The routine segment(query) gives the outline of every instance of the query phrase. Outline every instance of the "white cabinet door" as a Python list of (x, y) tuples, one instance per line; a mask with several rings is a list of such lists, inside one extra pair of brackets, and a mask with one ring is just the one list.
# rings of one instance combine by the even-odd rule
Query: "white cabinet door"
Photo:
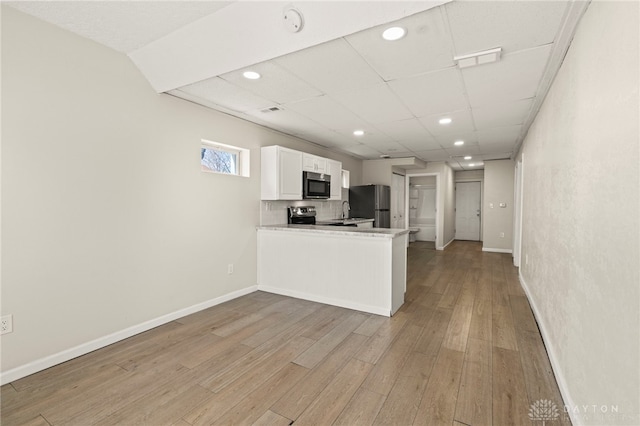
[(329, 172), (327, 168), (327, 159), (310, 154), (303, 153), (303, 170), (318, 173), (324, 174)]
[(331, 181), (330, 196), (329, 200), (342, 200), (342, 163), (334, 160), (326, 159), (327, 168), (327, 172), (331, 177)]
[(261, 200), (302, 200), (302, 162), (303, 156), (302, 152), (293, 150), (279, 146), (270, 146), (261, 148)]

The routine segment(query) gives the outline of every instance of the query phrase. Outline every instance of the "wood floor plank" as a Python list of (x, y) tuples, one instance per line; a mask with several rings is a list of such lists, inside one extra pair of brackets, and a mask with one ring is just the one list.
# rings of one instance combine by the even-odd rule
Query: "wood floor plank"
[(492, 367), (491, 358), (492, 351), (490, 341), (470, 338), (466, 350), (455, 414), (455, 420), (470, 425), (492, 425)]
[(363, 388), (379, 393), (386, 396), (391, 390), (396, 379), (410, 352), (423, 331), (423, 328), (413, 325), (407, 325), (401, 332), (393, 342), (380, 360), (376, 364), (362, 385)]
[(212, 424), (224, 425), (235, 424), (243, 425), (252, 423), (258, 420), (269, 407), (283, 395), (288, 391), (307, 374), (309, 370), (296, 364), (289, 363), (280, 370), (223, 415)]
[(388, 318), (382, 316), (376, 315), (371, 315), (353, 332), (359, 334), (366, 336), (373, 336), (380, 328), (384, 323), (388, 321)]
[(156, 425), (171, 424), (180, 420), (183, 414), (184, 414), (203, 401), (210, 397), (211, 392), (198, 385), (194, 385), (183, 391), (181, 386), (176, 388), (166, 387), (148, 397), (145, 404), (131, 404), (124, 409), (117, 412), (94, 424), (98, 426), (129, 424), (143, 424)]
[(219, 418), (231, 407), (235, 405), (290, 362), (314, 343), (313, 340), (298, 336), (294, 338), (267, 359), (250, 369), (243, 372), (241, 376), (208, 399), (183, 416), (185, 420), (193, 425), (210, 424)]
[(506, 306), (494, 303), (492, 306), (492, 339), (493, 345), (505, 349), (512, 350), (516, 350), (518, 349), (513, 318), (510, 306)]
[(303, 381), (299, 383), (271, 406), (271, 410), (287, 418), (293, 419), (297, 419), (300, 415), (313, 401), (329, 383), (344, 367), (351, 358), (365, 342), (367, 340), (366, 336), (354, 333), (349, 336), (326, 358), (311, 371)]
[(371, 425), (385, 400), (384, 396), (378, 393), (370, 391), (360, 387), (333, 424), (333, 426), (346, 426)]
[(412, 424), (420, 404), (421, 399), (427, 384), (428, 378), (400, 375), (395, 382), (373, 424), (378, 425), (386, 425), (395, 424), (399, 425)]
[(493, 403), (492, 407), (493, 417), (493, 424), (525, 425), (529, 425), (531, 422), (528, 415), (530, 405), (527, 395), (527, 391), (520, 358), (520, 354), (516, 351), (493, 346), (492, 355), (492, 364), (493, 380), (492, 384), (493, 392)]
[(306, 351), (294, 360), (294, 362), (307, 368), (313, 368), (323, 359), (348, 336), (356, 329), (367, 319), (367, 315), (358, 312), (354, 312), (349, 315), (336, 327), (316, 342)]
[(292, 422), (292, 420), (275, 413), (269, 410), (267, 410), (264, 414), (253, 423), (252, 426), (289, 426)]
[(465, 352), (473, 312), (473, 308), (475, 296), (475, 287), (465, 287), (462, 288), (458, 299), (454, 307), (453, 312), (442, 343), (444, 347), (462, 352)]
[(539, 334), (538, 326), (528, 301), (525, 296), (512, 296), (510, 298), (510, 304), (514, 321), (514, 324), (517, 330), (521, 330), (528, 331)]
[(300, 416), (295, 422), (296, 425), (324, 425), (333, 423), (350, 400), (357, 391), (361, 384), (372, 369), (373, 365), (353, 358), (334, 378), (305, 411)]
[(425, 327), (421, 336), (418, 340), (414, 349), (416, 351), (434, 357), (439, 353), (442, 342), (452, 316), (452, 312), (448, 310), (436, 309), (434, 312), (432, 317)]
[(399, 311), (392, 317), (385, 321), (375, 334), (369, 338), (355, 357), (355, 358), (368, 363), (375, 364), (398, 334), (407, 323), (408, 315)]
[(430, 424), (451, 424), (454, 419), (455, 410), (462, 369), (463, 365), (464, 353), (442, 347), (434, 366), (413, 423), (417, 425)]
[[(563, 406), (563, 401), (551, 367), (550, 362), (543, 343), (539, 333), (523, 330), (517, 330), (521, 366), (522, 364), (523, 375), (530, 403), (540, 400), (550, 400), (559, 407)], [(567, 415), (562, 415), (553, 422), (558, 425), (571, 425)]]
[(474, 301), (474, 303), (469, 332), (469, 337), (483, 340), (491, 342), (492, 338), (493, 317), (492, 310), (492, 299), (481, 294), (479, 289), (478, 293)]

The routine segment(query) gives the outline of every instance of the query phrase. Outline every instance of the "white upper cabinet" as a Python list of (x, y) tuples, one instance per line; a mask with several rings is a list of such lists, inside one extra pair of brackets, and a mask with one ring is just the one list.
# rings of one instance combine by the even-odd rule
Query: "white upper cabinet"
[(330, 196), (329, 200), (342, 200), (342, 162), (326, 159), (327, 169), (326, 173), (330, 174), (331, 178)]
[(261, 148), (261, 200), (302, 200), (302, 173), (303, 153), (301, 152), (279, 146), (271, 146)]
[(329, 173), (327, 169), (327, 159), (310, 154), (304, 153), (303, 156), (303, 170), (306, 171), (324, 174)]

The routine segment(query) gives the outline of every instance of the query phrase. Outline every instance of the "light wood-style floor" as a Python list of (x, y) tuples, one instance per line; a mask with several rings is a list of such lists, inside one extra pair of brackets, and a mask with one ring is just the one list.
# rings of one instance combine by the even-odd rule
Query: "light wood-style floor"
[[(531, 404), (538, 400), (551, 400), (561, 409), (563, 404), (536, 324), (508, 254), (483, 253), (478, 242), (454, 242), (443, 252), (435, 252), (418, 243), (409, 248), (407, 302), (392, 319), (260, 292), (256, 292), (170, 323), (2, 387), (1, 425), (198, 425), (202, 424), (345, 425), (393, 424), (494, 425), (533, 424), (528, 416)], [(552, 424), (570, 424), (563, 416)]]

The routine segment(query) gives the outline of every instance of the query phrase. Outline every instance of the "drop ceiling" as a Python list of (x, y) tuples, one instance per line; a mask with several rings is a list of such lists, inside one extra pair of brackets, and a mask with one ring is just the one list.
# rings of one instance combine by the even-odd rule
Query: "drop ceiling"
[[(426, 161), (447, 161), (456, 171), (482, 168), (484, 161), (514, 157), (562, 61), (578, 23), (588, 3), (571, 1), (295, 2), (260, 2), (164, 1), (132, 2), (10, 2), (11, 6), (128, 54), (157, 90), (362, 159), (416, 157)], [(500, 61), (460, 69), (453, 57), (500, 47)], [(293, 6), (304, 16), (304, 26), (299, 33), (289, 33), (281, 22), (284, 9)], [(392, 25), (407, 29), (406, 37), (393, 42), (382, 39), (381, 32)], [(246, 70), (258, 71), (262, 78), (250, 81), (241, 75)], [(453, 121), (445, 126), (438, 121), (445, 116)], [(364, 136), (354, 136), (353, 130), (364, 130)], [(454, 141), (465, 141), (463, 146), (455, 146)]]

